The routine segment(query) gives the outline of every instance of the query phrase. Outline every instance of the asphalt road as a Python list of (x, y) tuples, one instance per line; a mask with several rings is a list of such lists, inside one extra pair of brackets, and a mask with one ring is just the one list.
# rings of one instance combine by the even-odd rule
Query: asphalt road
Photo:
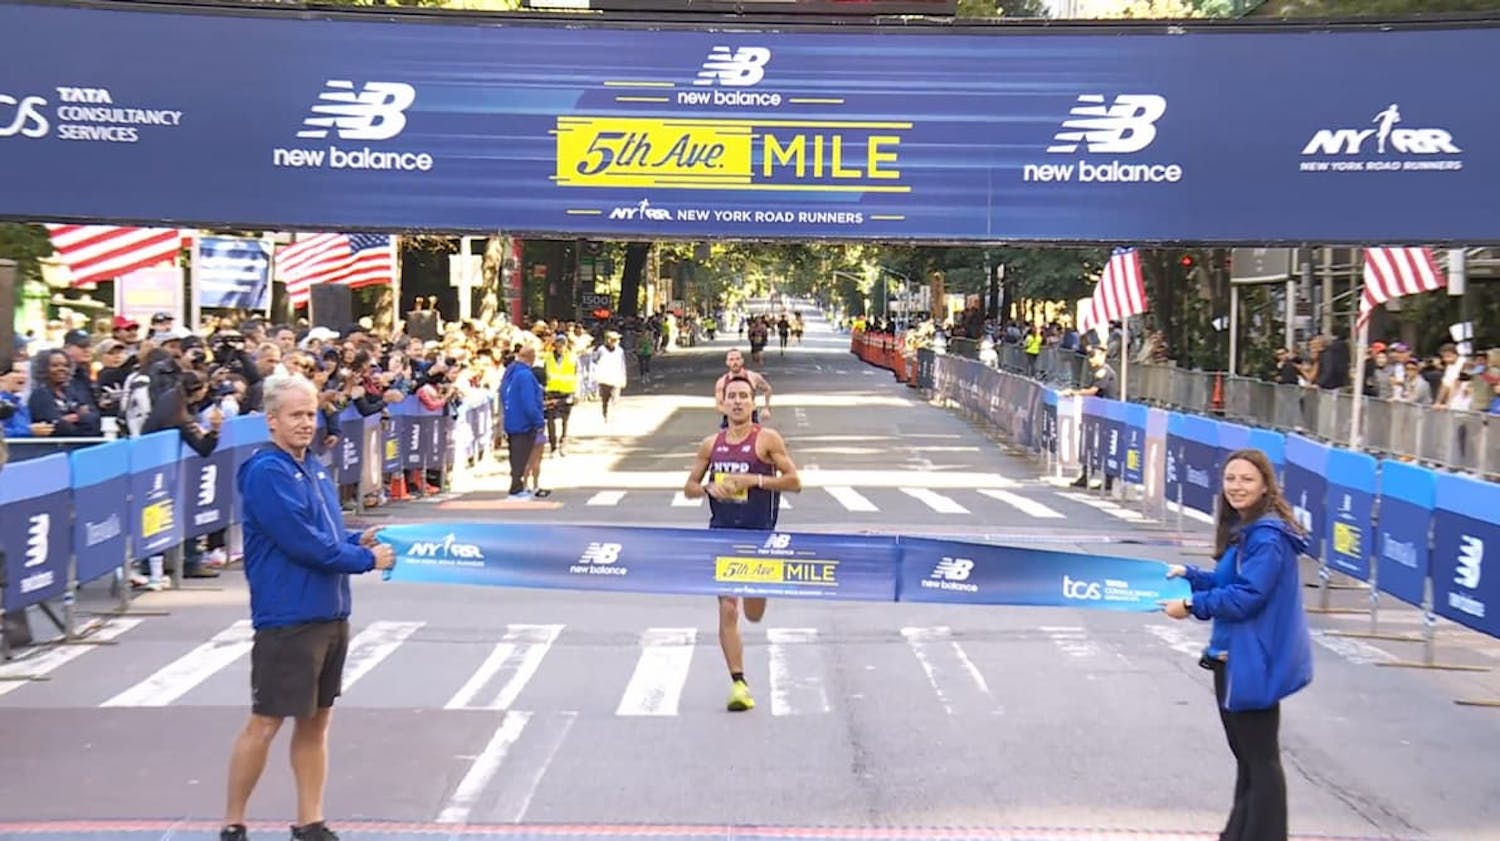
[[(754, 712), (729, 714), (712, 599), (391, 585), (369, 576), (356, 581), (353, 649), (335, 727), (327, 813), (348, 838), (393, 841), (423, 837), (932, 837), (912, 827), (972, 827), (952, 837), (1048, 840), (1214, 838), (1228, 809), (1234, 771), (1214, 708), (1209, 674), (1195, 664), (1206, 626), (1103, 611), (773, 601), (763, 622), (745, 629)], [(0, 682), (0, 838), (209, 838), (222, 806), (225, 756), (248, 705), (248, 610), (242, 576), (230, 572), (208, 589), (147, 594), (135, 604), (170, 614), (111, 620), (99, 634), (116, 645), (46, 648), (0, 668), (0, 676), (43, 673), (49, 680)], [(776, 390), (770, 424), (784, 432), (807, 485), (782, 513), (780, 529), (928, 533), (1172, 559), (1199, 548), (1207, 531), (1147, 521), (1132, 509), (1039, 477), (1039, 465), (1010, 454), (960, 418), (849, 355), (846, 341), (819, 322), (802, 346), (768, 351), (765, 372)], [(1383, 668), (1374, 664), (1421, 655), (1417, 645), (1327, 635), (1328, 630), (1364, 628), (1368, 618), (1315, 614), (1317, 682), (1284, 706), (1283, 743), (1296, 837), (1500, 840), (1500, 714), (1453, 703), (1456, 698), (1500, 698), (1496, 673)], [(556, 492), (544, 502), (505, 501), (503, 464), (484, 465), (461, 476), (462, 494), (394, 507), (375, 523), (440, 519), (706, 526), (708, 509), (677, 499), (696, 443), (717, 425), (710, 392), (731, 338), (658, 357), (653, 381), (631, 387), (607, 427), (594, 403), (577, 407), (566, 456), (546, 460), (542, 483)], [(252, 807), (257, 838), (282, 837), (294, 809), (283, 737)], [(1440, 625), (1439, 660), (1500, 669), (1500, 643)], [(1384, 609), (1385, 630), (1419, 631), (1412, 611)], [(1335, 604), (1358, 605), (1361, 593), (1334, 593)]]

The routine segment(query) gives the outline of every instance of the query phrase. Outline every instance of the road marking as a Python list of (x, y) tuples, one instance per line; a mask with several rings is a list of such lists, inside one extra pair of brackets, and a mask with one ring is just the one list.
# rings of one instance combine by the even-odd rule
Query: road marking
[(788, 494), (782, 493), (779, 497), (779, 507), (784, 510), (792, 510), (793, 507), (790, 501)]
[[(28, 675), (44, 676), (93, 649), (88, 645), (59, 645), (48, 648), (33, 656), (0, 665), (0, 697), (26, 685), (27, 681), (5, 679)], [(113, 640), (145, 621), (138, 618), (117, 618), (105, 624), (86, 638), (103, 642)]]
[(950, 715), (955, 714), (955, 707), (949, 694), (942, 686), (941, 676), (944, 671), (937, 662), (937, 658), (951, 656), (981, 694), (989, 701), (991, 697), (991, 690), (982, 674), (957, 641), (951, 639), (951, 628), (944, 626), (932, 627), (902, 627), (901, 634), (907, 641), (944, 709)]
[(1062, 514), (1044, 504), (1004, 490), (980, 488), (979, 493), (1007, 504), (1034, 518), (1064, 518)]
[(1102, 653), (1100, 647), (1088, 638), (1086, 630), (1080, 627), (1072, 626), (1043, 626), (1039, 628), (1065, 653), (1075, 658), (1085, 658), (1095, 656)]
[(851, 487), (843, 486), (832, 486), (823, 488), (850, 512), (876, 512), (880, 510), (869, 499)]
[(1199, 511), (1185, 504), (1180, 504), (1175, 501), (1169, 500), (1165, 502), (1166, 509), (1175, 512), (1179, 512), (1190, 519), (1196, 520), (1203, 523), (1210, 524), (1216, 523), (1213, 515)]
[(346, 658), (342, 689), (347, 692), (351, 687), (388, 657), (414, 633), (427, 623), (420, 621), (374, 621), (350, 641)]
[(249, 653), (253, 645), (254, 632), (250, 620), (239, 620), (206, 642), (159, 670), (151, 676), (101, 704), (102, 707), (161, 707), (169, 705), (217, 672)]
[(703, 498), (691, 499), (687, 498), (683, 491), (679, 490), (675, 492), (671, 505), (674, 507), (700, 507), (703, 502)]
[(1197, 639), (1186, 633), (1176, 625), (1158, 625), (1144, 625), (1146, 631), (1159, 639), (1174, 651), (1192, 657), (1197, 658), (1202, 655), (1205, 644), (1203, 640)]
[(1101, 499), (1086, 493), (1062, 491), (1058, 491), (1059, 496), (1084, 504), (1126, 521), (1135, 522), (1146, 520), (1145, 516), (1139, 512), (1122, 507), (1112, 501)]
[(669, 716), (677, 714), (681, 694), (687, 678), (696, 642), (697, 628), (648, 628), (640, 637), (641, 651), (633, 673), (616, 710), (616, 716)]
[(531, 744), (536, 744), (539, 740), (544, 742), (541, 761), (533, 765), (527, 774), (522, 790), (513, 802), (508, 802), (509, 788), (492, 811), (494, 821), (509, 823), (521, 823), (538, 790), (540, 785), (577, 717), (577, 711), (562, 711), (535, 722), (532, 728)]
[(807, 428), (809, 424), (805, 408), (799, 407), (795, 407), (794, 410), (795, 421), (798, 428)]
[(793, 669), (794, 651), (799, 661), (816, 660), (816, 649), (811, 646), (817, 639), (817, 630), (813, 628), (767, 628), (771, 688), (771, 708), (773, 716), (825, 713), (829, 712), (829, 702), (816, 663), (803, 662), (801, 669)]
[(617, 506), (626, 495), (628, 491), (600, 491), (592, 496), (586, 503), (589, 506)]
[(474, 698), (497, 674), (508, 673), (507, 677), (493, 701), (477, 708), (494, 709), (508, 709), (535, 673), (564, 626), (559, 624), (550, 625), (511, 624), (507, 626), (506, 634), (479, 668), (445, 705), (444, 709), (470, 709)]
[(900, 488), (901, 492), (922, 502), (938, 513), (951, 514), (966, 514), (970, 513), (966, 508), (954, 500), (948, 497), (925, 488)]
[(1384, 662), (1393, 662), (1399, 658), (1384, 650), (1356, 638), (1328, 636), (1321, 630), (1315, 630), (1311, 632), (1313, 640), (1323, 647), (1355, 665), (1366, 665)]
[(435, 820), (439, 823), (466, 823), (475, 802), (498, 771), (510, 749), (518, 739), (529, 721), (531, 713), (525, 712), (507, 711), (493, 735), (479, 755), (475, 757), (468, 771), (461, 780), (444, 808)]

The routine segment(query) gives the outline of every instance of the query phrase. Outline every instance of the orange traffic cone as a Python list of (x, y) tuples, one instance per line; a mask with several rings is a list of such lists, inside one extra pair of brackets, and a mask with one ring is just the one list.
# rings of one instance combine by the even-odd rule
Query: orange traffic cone
[(404, 474), (398, 473), (392, 478), (389, 491), (389, 498), (393, 501), (405, 501), (411, 498), (407, 488)]
[(1223, 372), (1216, 372), (1211, 399), (1210, 411), (1221, 416), (1224, 412), (1223, 377)]

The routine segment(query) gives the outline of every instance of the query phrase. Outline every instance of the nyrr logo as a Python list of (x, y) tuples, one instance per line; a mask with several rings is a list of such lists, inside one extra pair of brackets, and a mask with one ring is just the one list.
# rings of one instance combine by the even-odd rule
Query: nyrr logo
[(727, 46), (715, 46), (710, 52), (693, 82), (694, 86), (710, 86), (717, 82), (720, 86), (747, 87), (758, 84), (764, 77), (766, 64), (771, 60), (771, 52), (768, 48), (751, 46), (733, 49)]
[[(351, 80), (328, 80), (296, 136), (302, 139), (326, 139), (332, 131), (341, 141), (389, 141), (399, 136), (407, 126), (406, 112), (415, 102), (417, 94), (413, 85), (400, 82), (368, 82), (358, 89)], [(279, 148), (273, 150), (273, 165), (278, 167), (394, 171), (430, 171), (433, 165), (433, 157), (427, 152), (376, 151), (368, 147), (347, 149), (331, 145), (321, 149)]]
[(304, 120), (305, 129), (297, 133), (298, 138), (321, 139), (327, 137), (330, 128), (336, 129), (341, 140), (379, 141), (394, 138), (402, 132), (406, 125), (405, 110), (415, 102), (416, 90), (410, 84), (391, 82), (368, 82), (357, 92), (351, 80), (329, 80), (317, 103), (311, 109), (311, 115)]
[(632, 220), (637, 219), (653, 221), (672, 221), (672, 214), (668, 210), (651, 206), (648, 199), (642, 199), (636, 206), (616, 207), (609, 212), (608, 218), (615, 220)]
[(45, 564), (48, 560), (50, 540), (50, 527), (51, 519), (49, 513), (38, 513), (31, 517), (28, 524), (27, 539), (24, 564), (24, 568), (31, 568)]
[(413, 558), (442, 558), (484, 562), (484, 556), (478, 545), (457, 543), (455, 534), (450, 533), (441, 541), (422, 541), (414, 542), (407, 554)]
[[(1303, 172), (1336, 171), (1340, 172), (1457, 170), (1462, 168), (1461, 150), (1448, 130), (1439, 128), (1397, 128), (1404, 120), (1398, 103), (1393, 103), (1369, 119), (1368, 127), (1318, 129), (1302, 149), (1301, 156), (1332, 158), (1325, 161), (1303, 161), (1299, 167)], [(1408, 158), (1392, 160), (1392, 156)]]
[(38, 96), (27, 96), (19, 98), (0, 92), (0, 138), (10, 137), (18, 135), (33, 139), (43, 137), (49, 132), (50, 124), (40, 109), (47, 106), (47, 100)]
[[(1153, 94), (1119, 94), (1109, 101), (1104, 94), (1081, 94), (1046, 149), (1048, 154), (1072, 154), (1083, 152), (1090, 154), (1129, 155), (1146, 150), (1157, 137), (1157, 123), (1167, 112), (1167, 98)], [(1183, 168), (1177, 163), (1126, 163), (1116, 160), (1097, 164), (1081, 158), (1075, 163), (1050, 163), (1028, 164), (1023, 167), (1023, 181), (1032, 182), (1125, 183), (1174, 183), (1182, 179)]]
[(620, 543), (610, 542), (591, 542), (581, 554), (577, 562), (568, 569), (571, 574), (588, 575), (628, 575), (628, 567), (617, 565), (623, 547)]

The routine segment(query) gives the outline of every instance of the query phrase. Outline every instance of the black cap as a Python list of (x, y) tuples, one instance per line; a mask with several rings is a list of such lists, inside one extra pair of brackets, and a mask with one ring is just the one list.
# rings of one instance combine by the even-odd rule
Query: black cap
[(66, 333), (64, 337), (64, 346), (89, 347), (92, 343), (92, 336), (88, 331), (81, 329), (75, 329)]
[(165, 312), (158, 312), (153, 315), (151, 321), (152, 324), (157, 324), (176, 320), (174, 316)]

